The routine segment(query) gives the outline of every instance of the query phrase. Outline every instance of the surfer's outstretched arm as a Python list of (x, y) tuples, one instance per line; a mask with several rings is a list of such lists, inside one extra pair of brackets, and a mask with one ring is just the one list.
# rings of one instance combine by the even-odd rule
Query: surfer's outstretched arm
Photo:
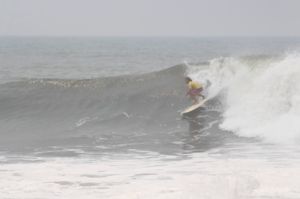
[(212, 83), (211, 82), (210, 80), (206, 80), (206, 84), (205, 88), (206, 88), (210, 87)]

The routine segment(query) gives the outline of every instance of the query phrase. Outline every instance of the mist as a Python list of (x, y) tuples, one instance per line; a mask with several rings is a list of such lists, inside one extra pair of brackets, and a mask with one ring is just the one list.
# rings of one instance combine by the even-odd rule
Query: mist
[(236, 0), (228, 0), (224, 1), (212, 0), (114, 0), (107, 1), (103, 0), (30, 0), (0, 0), (0, 35), (11, 35), (26, 36), (35, 35), (58, 36), (197, 36), (300, 36), (300, 14), (299, 9), (300, 5), (300, 1), (294, 0), (246, 0), (242, 1)]

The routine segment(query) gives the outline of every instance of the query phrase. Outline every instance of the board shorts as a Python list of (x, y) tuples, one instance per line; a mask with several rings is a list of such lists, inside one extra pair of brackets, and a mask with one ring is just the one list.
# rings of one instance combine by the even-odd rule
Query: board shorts
[(199, 88), (197, 89), (192, 89), (187, 93), (191, 96), (199, 96), (203, 90), (203, 88)]

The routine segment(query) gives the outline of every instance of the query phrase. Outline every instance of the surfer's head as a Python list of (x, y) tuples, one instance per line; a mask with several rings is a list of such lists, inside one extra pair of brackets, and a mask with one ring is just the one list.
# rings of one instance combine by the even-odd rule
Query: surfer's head
[(185, 82), (188, 83), (192, 81), (192, 79), (191, 78), (187, 76), (186, 78), (185, 76)]

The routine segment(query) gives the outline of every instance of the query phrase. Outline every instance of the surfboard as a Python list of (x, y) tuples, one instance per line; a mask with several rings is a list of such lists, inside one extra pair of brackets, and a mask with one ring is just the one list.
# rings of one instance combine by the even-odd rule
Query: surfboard
[(198, 110), (199, 108), (203, 107), (204, 103), (208, 100), (206, 99), (204, 100), (203, 100), (198, 103), (187, 108), (183, 111), (181, 113), (182, 116), (187, 115), (185, 114), (193, 113), (193, 112)]

